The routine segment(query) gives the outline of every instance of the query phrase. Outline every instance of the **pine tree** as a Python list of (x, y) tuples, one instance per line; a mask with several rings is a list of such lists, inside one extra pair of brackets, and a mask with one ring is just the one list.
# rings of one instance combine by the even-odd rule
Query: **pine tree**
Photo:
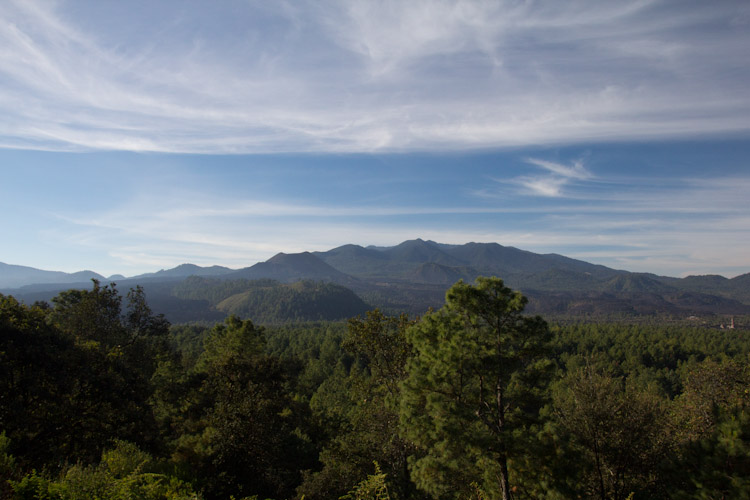
[(521, 315), (527, 299), (504, 285), (502, 279), (479, 277), (474, 287), (459, 280), (447, 293), (445, 307), (429, 314), (406, 333), (415, 353), (407, 365), (408, 376), (403, 386), (401, 421), (404, 434), (424, 449), (425, 456), (412, 461), (412, 477), (420, 488), (437, 497), (449, 497), (461, 494), (456, 485), (479, 483), (489, 496), (510, 499), (512, 495), (510, 462), (527, 448), (523, 430), (534, 422), (543, 399), (544, 385), (551, 364), (546, 358), (546, 346), (550, 336), (547, 324), (540, 318)]

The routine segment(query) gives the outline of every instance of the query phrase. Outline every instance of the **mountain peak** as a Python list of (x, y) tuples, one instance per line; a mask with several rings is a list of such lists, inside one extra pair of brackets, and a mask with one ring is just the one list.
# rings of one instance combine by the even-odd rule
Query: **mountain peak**
[(233, 270), (225, 267), (215, 265), (208, 267), (203, 267), (189, 263), (183, 263), (173, 268), (167, 269), (162, 269), (156, 272), (135, 276), (132, 278), (143, 278), (166, 277), (174, 278), (187, 277), (192, 275), (201, 276), (214, 276), (227, 274), (233, 272)]
[(275, 255), (266, 261), (238, 271), (232, 275), (250, 279), (268, 278), (284, 282), (295, 281), (302, 279), (320, 280), (341, 283), (346, 283), (352, 281), (351, 277), (334, 268), (315, 255), (309, 252), (305, 252), (289, 254), (281, 252)]
[(303, 252), (297, 253), (288, 253), (280, 252), (275, 255), (266, 261), (272, 263), (290, 262), (297, 261), (311, 261), (311, 259), (318, 259), (314, 255), (307, 251)]
[(407, 240), (396, 246), (387, 249), (383, 251), (393, 260), (409, 262), (425, 263), (432, 262), (445, 265), (462, 265), (461, 261), (443, 251), (437, 243), (420, 239), (414, 240)]

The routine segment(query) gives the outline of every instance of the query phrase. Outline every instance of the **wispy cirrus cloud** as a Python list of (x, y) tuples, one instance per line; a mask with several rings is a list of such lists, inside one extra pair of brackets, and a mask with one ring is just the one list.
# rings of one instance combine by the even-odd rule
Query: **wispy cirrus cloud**
[(519, 184), (525, 188), (528, 193), (537, 195), (553, 197), (561, 196), (563, 186), (566, 184), (567, 180), (563, 178), (547, 177), (549, 178), (527, 177), (521, 177), (514, 180), (513, 182)]
[[(688, 3), (677, 9), (668, 1), (640, 1), (622, 5), (593, 1), (545, 4), (504, 1), (424, 1), (232, 2), (218, 6), (197, 2), (148, 2), (135, 6), (113, 2), (86, 6), (65, 0), (32, 2), (13, 0), (0, 4), (0, 147), (57, 150), (121, 150), (208, 153), (403, 151), (452, 150), (589, 141), (613, 141), (746, 133), (750, 132), (750, 70), (744, 62), (750, 35), (745, 25), (750, 7), (741, 2)], [(553, 193), (549, 182), (536, 184)]]
[[(750, 67), (746, 64), (750, 35), (750, 5), (746, 2), (682, 2), (647, 0), (617, 3), (585, 0), (575, 2), (338, 0), (279, 2), (232, 0), (215, 5), (196, 0), (97, 2), (7, 0), (0, 3), (0, 144), (3, 153), (0, 201), (15, 214), (19, 205), (46, 206), (59, 217), (44, 217), (45, 242), (27, 238), (31, 219), (4, 221), (4, 256), (14, 240), (18, 259), (53, 258), (65, 248), (71, 259), (117, 253), (134, 268), (141, 262), (250, 264), (278, 251), (325, 249), (340, 243), (389, 244), (419, 236), (447, 242), (495, 241), (537, 251), (554, 251), (617, 265), (616, 252), (637, 270), (712, 270), (711, 259), (732, 272), (740, 269), (747, 241), (747, 138), (750, 131)], [(20, 150), (95, 152), (105, 165), (148, 163), (137, 178), (156, 187), (127, 201), (121, 185), (93, 182), (91, 190), (75, 189), (65, 178), (34, 198), (46, 170), (14, 185), (28, 163)], [(216, 175), (234, 179), (223, 184), (206, 176), (184, 193), (171, 189), (185, 171), (153, 178), (164, 164), (191, 165), (206, 171), (232, 164)], [(673, 154), (697, 137), (722, 159), (704, 158), (688, 172), (681, 167), (692, 159)], [(299, 167), (273, 171), (281, 162), (255, 156), (232, 162), (221, 155), (300, 152)], [(84, 202), (90, 192), (114, 194), (117, 201)], [(105, 151), (196, 153), (207, 155), (132, 155)], [(31, 157), (39, 164), (55, 165), (64, 155)], [(256, 176), (232, 176), (232, 169), (260, 174), (264, 186), (255, 188)], [(658, 155), (638, 152), (677, 138)], [(71, 172), (87, 155), (66, 158)], [(98, 165), (79, 177), (86, 186)], [(68, 190), (77, 194), (68, 196), (48, 196)], [(589, 148), (606, 154), (588, 156)]]
[(499, 182), (522, 186), (524, 194), (548, 197), (560, 197), (566, 195), (564, 188), (572, 182), (581, 182), (592, 178), (592, 174), (584, 168), (582, 160), (575, 160), (569, 165), (536, 158), (524, 158), (526, 164), (538, 167), (546, 171), (545, 175), (537, 175), (521, 176), (507, 180), (500, 180)]
[(526, 158), (524, 162), (543, 168), (561, 178), (566, 179), (586, 179), (591, 177), (591, 173), (584, 168), (582, 160), (576, 160), (572, 162), (571, 166), (567, 166), (563, 164), (535, 158)]

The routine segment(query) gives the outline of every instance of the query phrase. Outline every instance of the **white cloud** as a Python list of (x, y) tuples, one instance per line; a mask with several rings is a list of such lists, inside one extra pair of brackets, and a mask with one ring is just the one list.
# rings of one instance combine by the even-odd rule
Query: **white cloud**
[(591, 173), (585, 169), (581, 160), (575, 160), (570, 167), (560, 163), (534, 158), (525, 158), (525, 163), (541, 168), (549, 172), (552, 175), (540, 176), (523, 176), (508, 180), (495, 179), (495, 181), (504, 184), (513, 184), (523, 186), (522, 194), (550, 197), (555, 197), (568, 196), (570, 193), (565, 193), (563, 188), (572, 182), (579, 182), (588, 180), (593, 177)]
[(591, 177), (591, 175), (583, 166), (582, 161), (578, 160), (574, 161), (570, 167), (559, 163), (533, 158), (526, 158), (526, 163), (538, 166), (543, 168), (562, 178), (581, 179), (587, 179)]
[(0, 125), (0, 146), (59, 150), (108, 149), (218, 153), (294, 151), (398, 151), (485, 148), (587, 141), (607, 141), (749, 132), (750, 126), (750, 71), (744, 61), (750, 33), (734, 20), (747, 16), (747, 8), (731, 2), (707, 5), (694, 3), (675, 9), (667, 2), (629, 2), (622, 5), (595, 1), (549, 3), (416, 1), (408, 2), (237, 3), (226, 9), (200, 2), (160, 3), (143, 12), (122, 3), (102, 4), (82, 11), (76, 2), (5, 2), (0, 8), (0, 110), (5, 118)]
[(530, 194), (553, 197), (561, 196), (562, 192), (562, 187), (567, 183), (566, 179), (562, 178), (549, 177), (547, 178), (536, 178), (523, 177), (516, 179), (516, 182), (526, 188)]

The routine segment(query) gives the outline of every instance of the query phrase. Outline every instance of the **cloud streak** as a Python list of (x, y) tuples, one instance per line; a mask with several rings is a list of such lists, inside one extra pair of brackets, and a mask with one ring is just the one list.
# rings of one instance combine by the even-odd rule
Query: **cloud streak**
[(558, 176), (565, 179), (588, 179), (591, 175), (583, 166), (583, 162), (579, 160), (573, 162), (572, 166), (569, 167), (559, 163), (533, 158), (526, 158), (526, 163), (541, 167)]
[(522, 194), (547, 197), (559, 197), (568, 195), (563, 189), (571, 183), (581, 183), (592, 178), (592, 174), (585, 169), (581, 160), (576, 160), (569, 166), (556, 162), (535, 158), (526, 158), (524, 162), (547, 171), (548, 175), (521, 176), (507, 180), (495, 179), (500, 184), (518, 185), (522, 187)]
[[(321, 200), (308, 203), (292, 203), (267, 196), (249, 200), (241, 195), (202, 191), (196, 186), (169, 193), (146, 191), (105, 210), (77, 212), (68, 210), (56, 216), (58, 223), (44, 234), (53, 246), (78, 252), (110, 255), (115, 263), (99, 272), (141, 272), (191, 262), (202, 265), (220, 264), (240, 268), (267, 259), (279, 251), (292, 252), (326, 250), (345, 243), (388, 245), (419, 237), (447, 243), (494, 242), (543, 253), (554, 252), (618, 268), (676, 275), (719, 272), (732, 276), (747, 271), (746, 249), (750, 243), (750, 218), (742, 201), (750, 185), (748, 176), (715, 176), (710, 179), (690, 178), (677, 181), (668, 189), (648, 178), (609, 178), (589, 171), (581, 163), (560, 163), (535, 160), (534, 166), (576, 182), (567, 186), (569, 196), (545, 197), (546, 204), (523, 203), (523, 195), (508, 194), (495, 198), (466, 198), (435, 205), (404, 206), (396, 203), (354, 204)], [(615, 184), (618, 191), (589, 192), (592, 186)], [(410, 191), (411, 183), (394, 187), (398, 193)]]
[[(416, 2), (231, 2), (223, 9), (200, 2), (165, 2), (142, 9), (116, 3), (92, 7), (84, 12), (76, 2), (5, 2), (0, 8), (0, 110), (0, 147), (57, 150), (120, 150), (205, 153), (421, 151), (506, 147), (533, 144), (687, 137), (698, 135), (745, 134), (750, 130), (750, 70), (744, 61), (750, 35), (745, 25), (749, 9), (743, 2), (687, 3), (677, 9), (669, 2), (633, 2), (622, 6), (593, 1), (546, 4), (506, 2)], [(556, 193), (550, 182), (536, 184), (538, 192)]]

